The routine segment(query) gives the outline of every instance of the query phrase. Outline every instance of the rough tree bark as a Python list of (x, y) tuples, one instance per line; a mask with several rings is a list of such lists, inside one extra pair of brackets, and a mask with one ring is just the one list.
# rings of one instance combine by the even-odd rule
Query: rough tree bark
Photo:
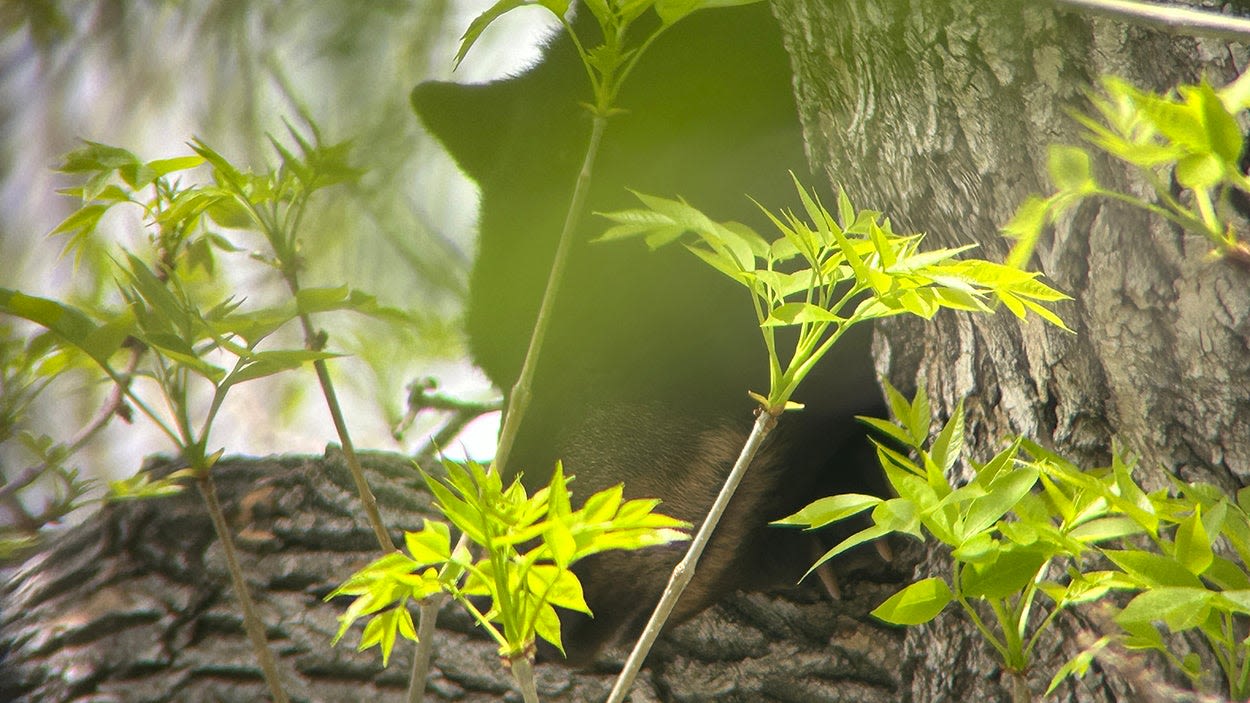
[[(0, 593), (0, 701), (31, 703), (87, 702), (247, 702), (267, 700), (264, 684), (248, 644), (217, 541), (196, 491), (170, 498), (111, 506), (56, 539), (50, 548), (4, 578)], [(321, 599), (353, 571), (377, 557), (377, 547), (339, 453), (326, 456), (223, 460), (213, 469), (243, 554), (244, 566), (292, 701), (322, 702), (403, 701), (412, 646), (399, 642), (389, 667), (383, 670), (377, 650), (354, 653), (359, 627), (335, 648), (329, 645), (346, 602)], [(902, 633), (871, 622), (865, 613), (896, 589), (903, 575), (869, 554), (847, 568), (844, 599), (832, 604), (814, 587), (772, 594), (739, 594), (671, 632), (654, 652), (632, 700), (638, 703), (653, 701), (850, 701), (888, 703), (899, 700), (899, 679), (889, 664), (901, 656)], [(463, 613), (449, 607), (443, 612), (427, 701), (521, 701), (494, 646)], [(417, 530), (432, 501), (403, 457), (374, 454), (366, 465), (388, 525)], [(608, 651), (593, 672), (574, 672), (552, 663), (538, 666), (539, 693), (546, 703), (603, 701), (628, 651)]]
[[(1008, 248), (998, 231), (1030, 192), (1051, 192), (1045, 168), (1048, 143), (1079, 143), (1078, 126), (1064, 111), (1084, 107), (1084, 93), (1104, 74), (1117, 74), (1144, 88), (1163, 89), (1207, 75), (1215, 86), (1228, 82), (1246, 67), (1246, 49), (1063, 12), (1037, 0), (777, 0), (776, 9), (796, 71), (796, 91), (812, 166), (860, 206), (884, 210), (901, 229), (927, 231), (934, 245), (980, 244), (983, 257), (1001, 260)], [(1075, 300), (1059, 309), (1076, 334), (1070, 335), (1033, 320), (1020, 325), (1010, 316), (941, 315), (930, 324), (895, 323), (878, 330), (878, 370), (906, 393), (924, 385), (942, 415), (963, 397), (977, 453), (986, 455), (1006, 433), (1026, 434), (1090, 465), (1107, 459), (1113, 437), (1141, 457), (1148, 484), (1157, 487), (1163, 472), (1235, 489), (1250, 481), (1250, 276), (1245, 266), (1207, 258), (1208, 244), (1124, 206), (1090, 201), (1061, 223), (1036, 254), (1035, 265)], [(1006, 699), (994, 666), (967, 622), (949, 613), (932, 626), (908, 632), (902, 670), (911, 698), (918, 701)], [(1074, 700), (1142, 700), (1151, 694), (1117, 679), (1073, 686), (1065, 695)], [(1099, 175), (1135, 192), (1141, 189), (1107, 162), (1095, 162)], [(1072, 620), (1063, 629), (1074, 635), (1082, 626)], [(1037, 671), (1033, 683), (1045, 687), (1045, 676)], [(1204, 1), (1211, 11), (1232, 9)], [(1074, 637), (1060, 648), (1071, 652)]]

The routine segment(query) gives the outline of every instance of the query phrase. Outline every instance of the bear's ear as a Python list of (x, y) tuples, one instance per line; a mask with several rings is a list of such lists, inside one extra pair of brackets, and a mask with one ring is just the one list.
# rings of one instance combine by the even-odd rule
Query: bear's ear
[(501, 146), (502, 132), (499, 128), (502, 112), (507, 112), (507, 107), (500, 103), (507, 93), (495, 84), (463, 84), (439, 81), (428, 81), (416, 86), (409, 97), (413, 110), (429, 132), (440, 141), (467, 176), (476, 181), (481, 182)]

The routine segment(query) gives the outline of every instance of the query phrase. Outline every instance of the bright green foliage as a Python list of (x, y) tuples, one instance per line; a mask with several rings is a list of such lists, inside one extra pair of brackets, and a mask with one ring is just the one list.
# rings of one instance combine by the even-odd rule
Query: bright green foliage
[[(4, 474), (0, 492), (7, 497), (6, 506), (17, 519), (0, 526), (0, 562), (6, 561), (37, 545), (36, 530), (47, 523), (61, 519), (77, 506), (92, 486), (92, 482), (81, 478), (77, 469), (66, 465), (70, 452), (51, 437), (36, 432), (30, 426), (28, 408), (47, 387), (54, 376), (66, 369), (67, 359), (57, 353), (55, 337), (50, 333), (39, 334), (23, 340), (9, 324), (0, 322), (0, 444), (16, 442), (21, 452), (13, 455), (28, 457), (35, 467), (14, 475)], [(49, 494), (39, 509), (19, 516), (15, 513), (22, 504), (18, 494), (41, 480)]]
[[(597, 44), (591, 44), (592, 37), (578, 37), (566, 17), (571, 4), (570, 0), (500, 0), (476, 18), (463, 35), (455, 61), (458, 66), (486, 28), (501, 16), (520, 7), (542, 6), (557, 17), (572, 39), (588, 75), (594, 96), (593, 109), (599, 115), (613, 114), (616, 95), (633, 66), (649, 45), (666, 29), (696, 10), (750, 4), (761, 0), (588, 0), (582, 3), (582, 11), (589, 11), (596, 20), (600, 31)], [(642, 38), (631, 36), (631, 27), (650, 10), (654, 11), (660, 23)]]
[[(1022, 441), (1015, 441), (984, 464), (969, 461), (974, 475), (968, 483), (956, 487), (946, 476), (963, 457), (963, 410), (961, 404), (935, 436), (928, 437), (929, 404), (923, 390), (911, 402), (887, 384), (888, 397), (894, 421), (865, 420), (914, 454), (910, 457), (884, 442), (876, 442), (878, 458), (897, 497), (845, 496), (822, 500), (775, 524), (816, 528), (871, 509), (872, 524), (831, 549), (813, 567), (857, 545), (896, 532), (922, 539), (935, 538), (950, 548), (953, 562), (950, 577), (925, 579), (902, 590), (873, 611), (874, 615), (892, 624), (915, 625), (934, 619), (950, 602), (958, 602), (1011, 671), (1025, 671), (1035, 640), (1061, 609), (1081, 600), (1085, 592), (1068, 593), (1045, 580), (1049, 565), (1057, 560), (1074, 562), (1097, 541), (1106, 537), (1101, 532), (1081, 533), (1080, 528), (1103, 516), (1106, 507), (1082, 492), (1056, 490), (1055, 498), (1070, 508), (1067, 518), (1055, 519), (1045, 500), (1032, 492), (1041, 484), (1047, 484), (1042, 467), (1022, 454)], [(1049, 611), (1040, 626), (1029, 618), (1044, 596), (1050, 597)], [(1009, 513), (1027, 505), (1031, 520), (1009, 520)], [(987, 612), (994, 617), (988, 621), (981, 616)], [(842, 505), (831, 502), (842, 497)]]
[[(932, 438), (928, 431), (929, 403), (922, 388), (911, 402), (886, 383), (892, 421), (862, 418), (891, 441), (876, 441), (878, 458), (897, 497), (888, 499), (852, 494), (822, 498), (776, 524), (816, 529), (870, 510), (872, 525), (845, 539), (820, 558), (819, 564), (859, 544), (895, 533), (942, 542), (951, 551), (951, 573), (945, 577), (932, 577), (906, 587), (872, 612), (877, 618), (898, 625), (918, 625), (937, 617), (952, 601), (958, 604), (1012, 672), (1027, 672), (1034, 645), (1061, 610), (1104, 598), (1111, 590), (1139, 592), (1115, 619), (1124, 632), (1101, 638), (1062, 667), (1053, 678), (1048, 693), (1069, 675), (1083, 675), (1098, 652), (1111, 645), (1160, 651), (1198, 684), (1202, 674), (1197, 658), (1176, 658), (1154, 623), (1162, 622), (1173, 632), (1196, 630), (1207, 639), (1226, 677), (1230, 697), (1246, 698), (1250, 665), (1244, 634), (1250, 622), (1250, 488), (1233, 499), (1214, 486), (1173, 481), (1173, 489), (1145, 493), (1132, 477), (1133, 466), (1117, 448), (1110, 466), (1086, 470), (1033, 442), (1018, 437), (983, 465), (964, 457), (962, 404)], [(947, 478), (961, 461), (971, 469), (972, 479), (960, 486)], [(1217, 548), (1217, 540), (1232, 551)]]
[(358, 652), (376, 645), (381, 649), (384, 665), (388, 663), (397, 634), (416, 641), (416, 633), (408, 606), (408, 600), (421, 600), (442, 590), (437, 567), (450, 560), (452, 551), (448, 527), (443, 522), (426, 521), (422, 531), (405, 533), (408, 555), (398, 552), (382, 557), (354, 574), (344, 583), (327, 596), (327, 600), (342, 595), (356, 596), (355, 600), (339, 618), (340, 626), (332, 642), (337, 643), (356, 619), (372, 615), (361, 638)]
[[(1133, 167), (1156, 193), (1157, 203), (1103, 187), (1093, 173), (1090, 155), (1080, 146), (1051, 146), (1048, 167), (1057, 192), (1046, 198), (1030, 197), (1003, 230), (1018, 241), (1007, 263), (1020, 267), (1030, 258), (1042, 229), (1088, 197), (1099, 196), (1126, 202), (1158, 214), (1190, 232), (1208, 238), (1217, 254), (1250, 263), (1250, 245), (1238, 238), (1228, 199), (1234, 190), (1250, 194), (1250, 180), (1238, 165), (1244, 141), (1237, 120), (1250, 105), (1250, 74), (1243, 74), (1237, 81), (1217, 91), (1207, 83), (1180, 86), (1176, 94), (1160, 95), (1135, 88), (1117, 77), (1104, 78), (1104, 94), (1090, 96), (1097, 116), (1078, 114), (1074, 117), (1087, 129), (1086, 140), (1098, 150)], [(1186, 192), (1180, 199), (1172, 194), (1170, 175)]]
[[(702, 260), (750, 291), (763, 338), (770, 357), (770, 390), (767, 398), (756, 396), (768, 410), (779, 412), (808, 372), (851, 326), (866, 321), (905, 313), (929, 318), (942, 308), (980, 312), (989, 312), (998, 301), (1022, 319), (1030, 311), (1061, 327), (1063, 321), (1041, 304), (1068, 298), (1037, 280), (1037, 274), (982, 260), (954, 258), (971, 247), (921, 251), (922, 234), (895, 235), (888, 219), (871, 210), (856, 211), (844, 192), (839, 194), (836, 218), (795, 179), (795, 185), (809, 221), (787, 211), (778, 216), (766, 212), (782, 236), (771, 242), (747, 226), (733, 222), (716, 222), (683, 201), (636, 194), (646, 208), (604, 214), (615, 223), (600, 240), (641, 236), (652, 249), (681, 239), (690, 232), (698, 238), (685, 246)], [(798, 327), (797, 342), (783, 369), (777, 348), (776, 329), (785, 326)]]
[[(107, 252), (99, 279), (115, 281), (122, 306), (90, 302), (74, 304), (0, 288), (0, 312), (33, 322), (48, 331), (32, 340), (49, 376), (74, 368), (93, 368), (122, 391), (125, 404), (142, 412), (174, 442), (195, 476), (204, 474), (216, 458), (205, 449), (211, 425), (229, 389), (240, 383), (275, 374), (336, 355), (322, 350), (257, 348), (267, 337), (302, 314), (340, 309), (377, 313), (373, 298), (347, 288), (301, 289), (289, 300), (276, 306), (244, 309), (241, 299), (215, 297), (212, 278), (218, 255), (243, 251), (221, 228), (243, 228), (261, 231), (270, 246), (270, 253), (253, 256), (288, 275), (300, 266), (296, 232), (309, 196), (326, 186), (356, 177), (357, 172), (346, 165), (346, 146), (316, 146), (291, 130), (301, 152), (298, 157), (274, 140), (281, 166), (259, 175), (241, 171), (203, 143), (192, 144), (195, 155), (144, 162), (126, 150), (92, 142), (67, 155), (59, 170), (82, 178), (82, 183), (63, 192), (81, 198), (81, 206), (52, 232), (69, 237), (68, 247), (80, 255), (87, 250)], [(150, 247), (144, 252), (119, 251), (100, 239), (99, 220), (109, 210), (123, 204), (140, 209)], [(145, 474), (111, 484), (116, 499), (167, 494), (186, 473), (155, 481)], [(205, 384), (212, 398), (197, 428), (193, 423), (192, 386)], [(44, 453), (48, 472), (59, 467), (60, 456), (79, 449), (58, 445)], [(142, 380), (152, 380), (168, 413), (157, 412), (149, 402)], [(207, 165), (211, 168), (212, 182), (194, 183), (191, 172)]]
[[(423, 474), (440, 510), (483, 554), (475, 560), (466, 548), (453, 552), (447, 525), (428, 521), (421, 533), (405, 533), (409, 555), (391, 554), (373, 563), (328, 596), (353, 595), (357, 598), (340, 619), (339, 638), (356, 619), (387, 609), (384, 619), (376, 615), (367, 626), (359, 648), (381, 644), (385, 663), (397, 634), (416, 640), (407, 609), (409, 599), (416, 601), (442, 591), (454, 596), (499, 644), (502, 657), (515, 658), (531, 650), (537, 636), (562, 649), (556, 607), (590, 614), (578, 580), (569, 567), (586, 556), (607, 550), (633, 550), (687, 539), (688, 524), (655, 512), (658, 499), (623, 500), (620, 484), (590, 496), (579, 510), (572, 510), (568, 483), (558, 463), (549, 485), (529, 496), (518, 478), (505, 488), (499, 476), (473, 461), (463, 465), (444, 460), (445, 479)], [(471, 598), (487, 598), (490, 606), (483, 612)]]
[(1120, 642), (1127, 647), (1160, 651), (1198, 685), (1204, 673), (1196, 657), (1177, 658), (1154, 623), (1162, 623), (1172, 632), (1197, 631), (1208, 642), (1224, 675), (1229, 698), (1241, 700), (1250, 695), (1250, 654), (1244, 633), (1250, 625), (1250, 545), (1250, 492), (1243, 488), (1234, 498), (1211, 484), (1185, 483), (1173, 477), (1171, 489), (1145, 493), (1131, 481), (1130, 467), (1118, 461), (1104, 475), (1061, 472), (1055, 478), (1085, 491), (1098, 491), (1119, 514), (1125, 530), (1148, 536), (1149, 549), (1140, 542), (1124, 543), (1120, 549), (1103, 549), (1103, 554), (1117, 567), (1116, 586), (1139, 591), (1114, 620), (1126, 631)]

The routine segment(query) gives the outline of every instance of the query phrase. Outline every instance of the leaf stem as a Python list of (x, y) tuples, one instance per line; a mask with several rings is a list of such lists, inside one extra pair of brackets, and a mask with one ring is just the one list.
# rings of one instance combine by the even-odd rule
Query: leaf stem
[(991, 646), (996, 650), (1005, 663), (1008, 659), (1007, 651), (1005, 646), (984, 623), (980, 616), (968, 601), (962, 591), (961, 579), (958, 564), (953, 564), (952, 569), (952, 579), (953, 591), (957, 600), (968, 615), (977, 629)]
[(518, 433), (521, 419), (528, 407), (532, 392), (531, 388), (539, 356), (550, 322), (551, 312), (562, 282), (575, 231), (588, 191), (594, 164), (607, 122), (607, 116), (597, 111), (592, 117), (592, 130), (581, 168), (578, 174), (535, 324), (520, 374), (510, 393), (495, 458), (492, 465), (499, 474), (506, 479), (515, 475), (507, 464)]
[(413, 658), (413, 663), (407, 695), (407, 703), (423, 703), (426, 684), (429, 674), (433, 651), (433, 644), (438, 614), (447, 597), (439, 592), (430, 596), (420, 602), (417, 642)]
[(510, 659), (512, 673), (520, 688), (525, 703), (539, 703), (533, 668), (533, 663), (530, 656), (523, 654)]
[[(315, 359), (313, 364), (326, 404), (339, 439), (342, 451), (369, 523), (381, 550), (385, 553), (395, 552), (397, 548), (385, 526), (375, 497), (369, 485), (354, 447), (325, 359)], [(310, 351), (319, 351), (324, 344), (313, 325), (309, 314), (301, 309), (298, 316), (304, 335), (305, 348)], [(293, 298), (297, 301), (300, 288), (298, 275), (293, 262), (283, 258), (281, 272)], [(285, 246), (279, 251), (275, 243), (275, 253), (281, 256), (294, 256)]]

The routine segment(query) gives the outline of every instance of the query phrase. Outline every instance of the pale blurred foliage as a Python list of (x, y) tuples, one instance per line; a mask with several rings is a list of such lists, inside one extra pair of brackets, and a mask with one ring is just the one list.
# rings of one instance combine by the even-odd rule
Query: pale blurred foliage
[[(419, 323), (399, 332), (342, 316), (320, 322), (331, 332), (331, 347), (354, 356), (333, 365), (358, 446), (412, 449), (434, 424), (419, 422), (397, 446), (388, 429), (403, 413), (404, 383), (421, 374), (441, 377), (446, 393), (479, 399), (492, 393), (464, 359), (458, 320), (474, 248), (476, 193), (423, 132), (408, 106), (408, 91), (421, 80), (450, 78), (457, 39), (472, 18), (489, 4), (484, 0), (317, 0), (261, 2), (226, 0), (6, 0), (0, 4), (0, 286), (57, 298), (107, 295), (109, 286), (92, 288), (61, 252), (63, 242), (44, 237), (75, 205), (56, 191), (67, 183), (50, 169), (83, 138), (120, 146), (147, 160), (189, 153), (184, 142), (197, 136), (239, 165), (260, 169), (276, 162), (266, 134), (286, 140), (288, 123), (305, 134), (314, 120), (326, 142), (353, 141), (353, 163), (367, 170), (359, 184), (327, 190), (307, 219), (303, 239), (309, 266), (305, 285), (353, 284), (414, 315)], [(233, 393), (211, 441), (233, 453), (317, 452), (336, 439), (311, 370)], [(492, 31), (453, 77), (459, 82), (489, 80), (532, 60), (545, 17), (524, 11)], [(156, 432), (115, 421), (94, 446), (71, 461), (91, 477), (116, 478), (136, 470), (143, 454), (168, 450)], [(59, 439), (71, 436), (94, 411), (103, 389), (61, 383), (31, 411), (30, 425)], [(269, 294), (259, 268), (240, 264), (231, 285), (256, 295)], [(136, 220), (116, 216), (111, 229), (126, 246), (142, 236)], [(467, 440), (473, 454), (489, 453), (494, 431), (487, 420)], [(15, 472), (21, 459), (0, 445), (0, 470)]]

